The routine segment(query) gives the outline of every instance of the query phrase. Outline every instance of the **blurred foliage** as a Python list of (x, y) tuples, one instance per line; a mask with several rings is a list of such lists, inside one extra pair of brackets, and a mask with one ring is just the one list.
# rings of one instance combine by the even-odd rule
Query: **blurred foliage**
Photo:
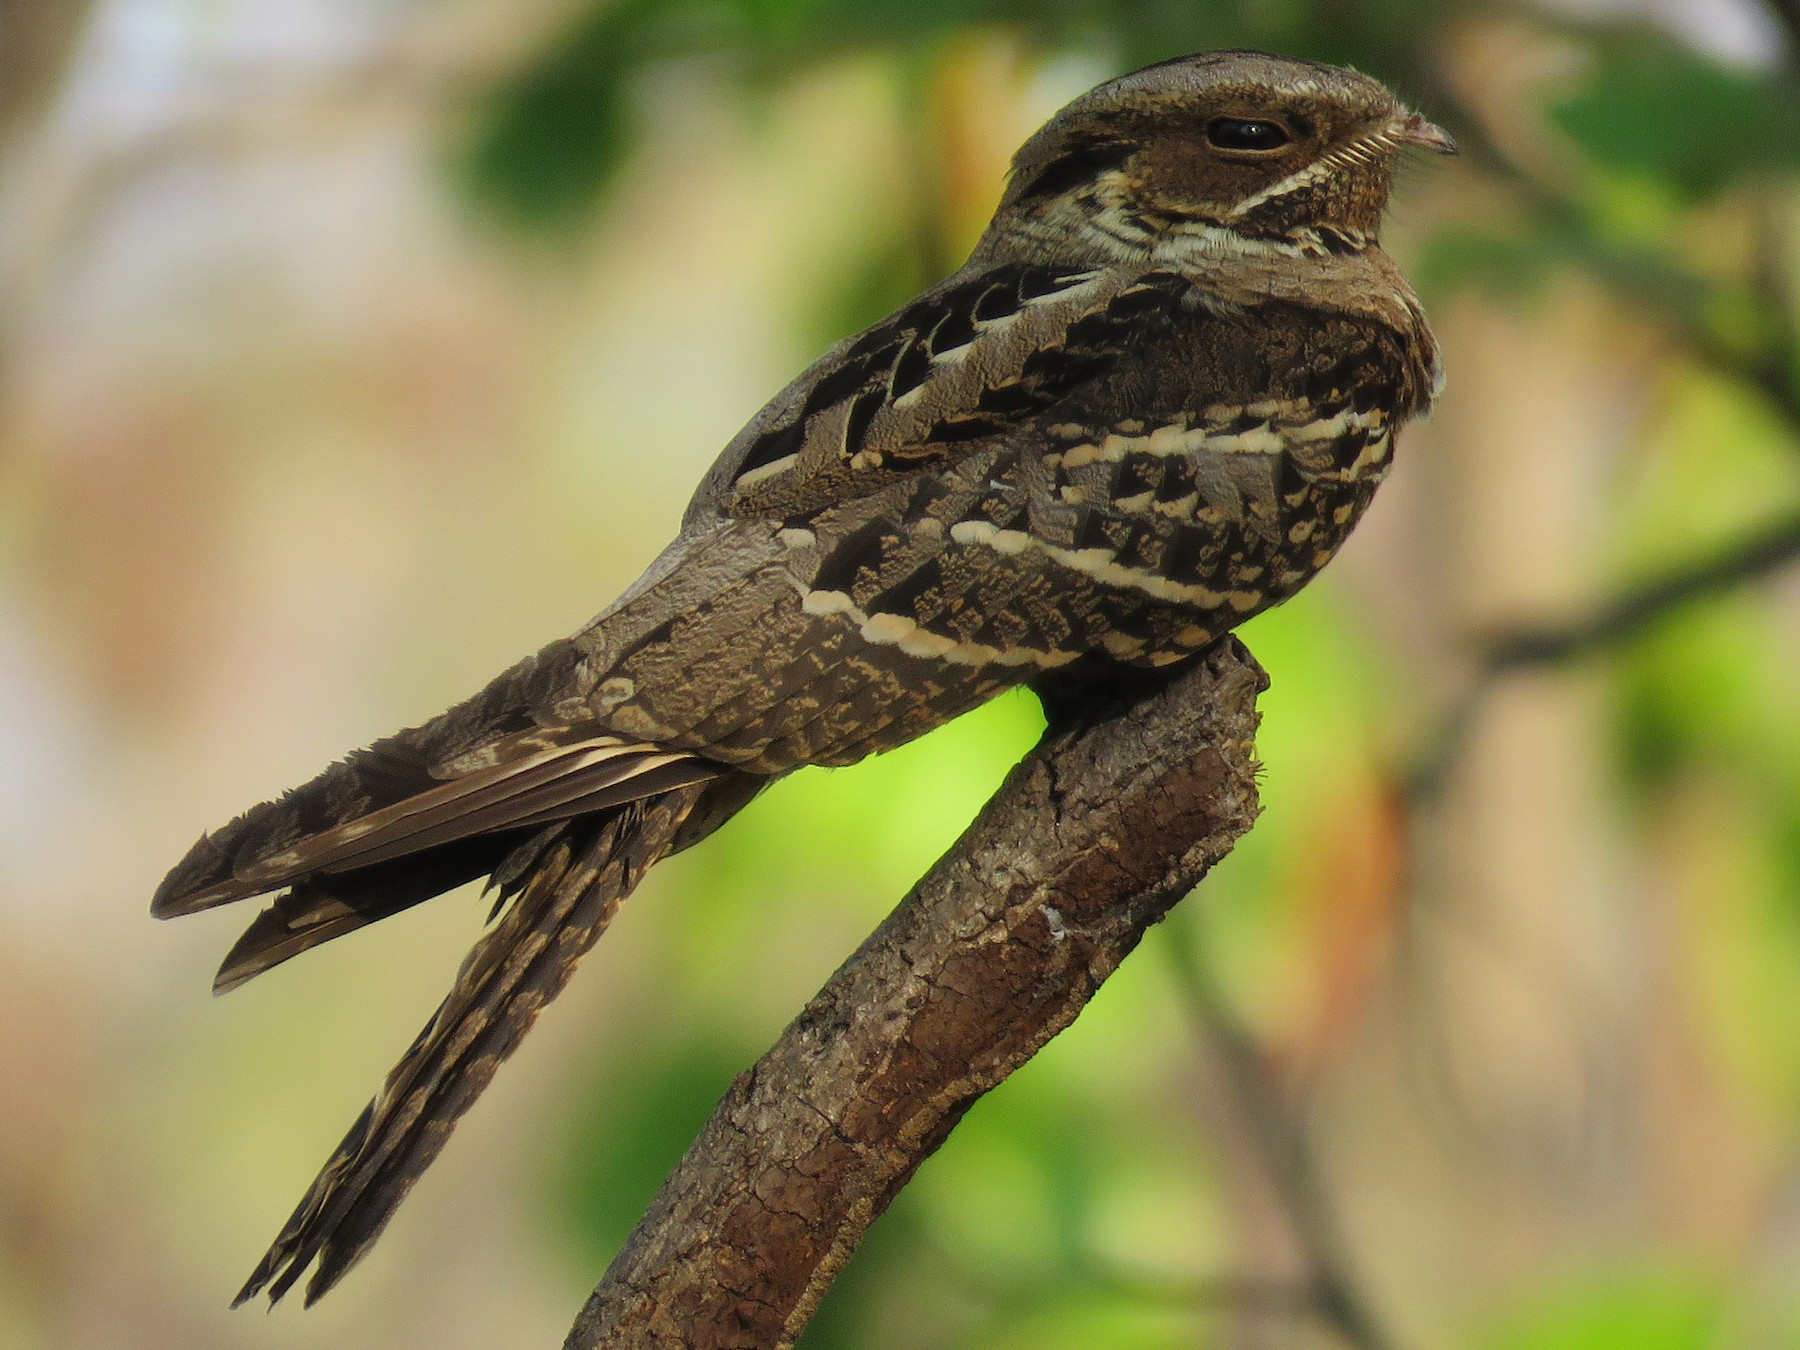
[(1529, 1311), (1507, 1318), (1501, 1330), (1481, 1340), (1479, 1350), (1708, 1350), (1721, 1344), (1719, 1336), (1724, 1301), (1716, 1289), (1690, 1275), (1673, 1272), (1630, 1272), (1595, 1278), (1576, 1287), (1557, 1290)]
[(1800, 164), (1800, 82), (1784, 70), (1760, 77), (1727, 68), (1646, 33), (1628, 31), (1616, 40), (1600, 44), (1579, 88), (1551, 104), (1552, 117), (1586, 153), (1608, 170), (1645, 178), (1662, 191), (1678, 194), (1688, 203), (1714, 196), (1742, 178), (1791, 171)]
[(1335, 2), (1208, 6), (1170, 0), (857, 0), (610, 0), (579, 14), (533, 66), (497, 92), (473, 138), (466, 169), (475, 193), (520, 222), (541, 227), (567, 226), (583, 218), (622, 164), (650, 112), (632, 104), (639, 77), (660, 62), (710, 59), (749, 95), (803, 69), (858, 51), (877, 49), (919, 59), (971, 29), (994, 28), (1018, 35), (1045, 51), (1101, 48), (1121, 70), (1205, 47), (1264, 47), (1350, 64), (1407, 86), (1419, 37), (1444, 11), (1427, 0), (1387, 0), (1363, 9)]
[[(1175, 0), (1041, 0), (609, 0), (579, 14), (533, 66), (497, 90), (474, 135), (467, 170), (475, 193), (524, 222), (554, 227), (580, 218), (608, 185), (643, 126), (647, 111), (632, 108), (634, 84), (657, 63), (709, 59), (748, 92), (853, 51), (877, 48), (920, 57), (970, 29), (996, 28), (1046, 52), (1102, 49), (1121, 70), (1203, 48), (1260, 47), (1358, 67), (1417, 97), (1436, 92), (1431, 54), (1457, 19), (1491, 7), (1476, 0), (1320, 0), (1226, 6), (1191, 5)], [(1791, 171), (1800, 161), (1800, 77), (1785, 69), (1753, 72), (1730, 68), (1639, 26), (1575, 29), (1589, 55), (1585, 70), (1544, 110), (1572, 141), (1608, 171), (1637, 176), (1690, 202), (1713, 195), (1746, 176)]]
[[(475, 1345), (598, 1272), (723, 1091), (971, 818), (1043, 724), (1022, 692), (877, 762), (784, 780), (703, 846), (657, 867), (580, 984), (608, 1000), (569, 1059), (536, 1060), (561, 1123), (540, 1158), (517, 1147), (523, 1061), (482, 1105), (503, 1154), (460, 1139), (351, 1286), (307, 1316), (224, 1320), (223, 1295), (396, 1048), (433, 1004), (486, 909), (470, 894), (376, 925), (216, 1007), (194, 999), (227, 928), (137, 929), (153, 868), (211, 814), (456, 695), (630, 578), (696, 467), (788, 366), (897, 306), (960, 261), (1021, 116), (1110, 73), (1203, 47), (1256, 46), (1365, 68), (1455, 133), (1463, 160), (1402, 173), (1390, 238), (1446, 340), (1450, 390), (1348, 557), (1244, 636), (1272, 675), (1259, 742), (1265, 817), (1067, 1033), (971, 1112), (869, 1235), (806, 1333), (807, 1350), (1338, 1345), (1291, 1251), (1294, 1202), (1258, 1179), (1309, 1148), (1368, 1301), (1404, 1350), (1800, 1346), (1800, 592), (1789, 574), (1653, 615), (1564, 668), (1502, 672), (1436, 798), (1409, 771), (1483, 656), (1482, 624), (1576, 619), (1800, 514), (1800, 0), (601, 0), (48, 5), (0, 7), (0, 139), (8, 153), (0, 290), (0, 854), (8, 940), (0, 954), (0, 1346)], [(1207, 977), (1290, 1139), (1247, 1125), (1192, 978)], [(501, 228), (467, 232), (419, 159), (445, 143), (456, 188)], [(1761, 22), (1761, 57), (1707, 51), (1731, 18)], [(539, 1203), (519, 1206), (508, 1168), (524, 1161)]]
[[(531, 65), (496, 90), (470, 136), (465, 178), (474, 196), (530, 232), (579, 229), (629, 162), (656, 114), (647, 90), (659, 68), (697, 65), (751, 108), (786, 79), (853, 53), (882, 52), (916, 75), (960, 34), (997, 30), (1043, 58), (1078, 49), (1121, 70), (1203, 47), (1256, 46), (1357, 66), (1386, 80), (1448, 123), (1506, 205), (1443, 220), (1418, 244), (1417, 280), (1430, 298), (1470, 289), (1534, 305), (1563, 277), (1586, 278), (1670, 334), (1700, 374), (1676, 386), (1660, 440), (1620, 471), (1622, 504), (1612, 551), (1624, 576), (1669, 566), (1800, 500), (1792, 262), (1718, 247), (1719, 221), (1759, 211), (1759, 191), (1792, 191), (1800, 168), (1800, 78), (1793, 63), (1732, 67), (1641, 23), (1532, 18), (1573, 56), (1496, 130), (1443, 79), (1440, 51), (1471, 16), (1517, 17), (1481, 0), (1276, 0), (1221, 6), (1154, 0), (617, 0), (580, 11)], [(1129, 975), (1113, 982), (1074, 1029), (976, 1109), (874, 1232), (805, 1340), (817, 1348), (892, 1342), (897, 1318), (941, 1345), (1179, 1347), (1205, 1337), (1218, 1308), (1202, 1292), (1158, 1299), (1159, 1274), (1227, 1269), (1231, 1260), (1208, 1149), (1153, 1106), (1158, 1064), (1178, 1055), (1188, 1031), (1167, 987)], [(736, 969), (764, 967), (760, 893), (783, 886), (846, 896), (845, 934), (875, 917), (950, 841), (1039, 725), (1022, 695), (918, 745), (853, 771), (805, 774), (757, 806), (691, 863), (699, 895), (726, 881), (740, 894), (730, 907), (696, 907), (678, 1021), (655, 1032), (567, 1150), (563, 1206), (597, 1260), (617, 1242), (733, 1070), (753, 1055), (759, 1031), (721, 1054), (718, 1025), (745, 1026)], [(1616, 661), (1618, 772), (1645, 832), (1654, 831), (1697, 772), (1721, 776), (1741, 831), (1736, 898), (1707, 921), (1721, 976), (1695, 997), (1725, 1003), (1726, 1050), (1776, 1119), (1800, 1119), (1800, 1022), (1753, 1009), (1800, 1006), (1800, 703), (1792, 697), (1794, 641), (1750, 597), (1653, 627)], [(1398, 744), (1389, 673), (1332, 594), (1330, 578), (1246, 633), (1274, 678), (1261, 737), (1268, 816), (1210, 884), (1232, 898), (1208, 915), (1209, 947), (1236, 1002), (1270, 1042), (1300, 1051), (1316, 1036), (1307, 992), (1344, 960), (1326, 916), (1343, 899), (1333, 840), (1370, 827), (1342, 804), (1380, 799), (1365, 755)], [(1494, 1350), (1683, 1350), (1718, 1344), (1719, 1294), (1692, 1278), (1601, 1274), (1490, 1320), (1477, 1342)], [(819, 297), (821, 342), (878, 317), (953, 263), (925, 245), (938, 204), (922, 192), (918, 220), (871, 229), (865, 266)], [(904, 117), (918, 138), (934, 135), (925, 77), (908, 79)], [(730, 968), (692, 964), (703, 951), (730, 952)], [(760, 1017), (794, 1006), (786, 989)]]
[[(570, 1118), (580, 1133), (565, 1146), (572, 1165), (559, 1171), (553, 1201), (586, 1264), (599, 1268), (611, 1259), (644, 1212), (662, 1179), (673, 1169), (755, 1047), (730, 1045), (714, 1033), (682, 1043), (673, 1039), (667, 1024), (635, 1042), (629, 1063), (610, 1066), (603, 1087), (571, 1095)], [(591, 1146), (597, 1137), (606, 1140), (604, 1149)]]

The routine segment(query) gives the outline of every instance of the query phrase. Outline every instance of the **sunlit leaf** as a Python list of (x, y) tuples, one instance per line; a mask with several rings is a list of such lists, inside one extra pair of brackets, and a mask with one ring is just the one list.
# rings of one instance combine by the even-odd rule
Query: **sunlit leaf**
[(1715, 1290), (1696, 1280), (1666, 1273), (1634, 1273), (1593, 1279), (1554, 1294), (1507, 1317), (1504, 1324), (1476, 1343), (1484, 1350), (1710, 1350), (1721, 1343), (1717, 1340), (1721, 1301)]
[(971, 1350), (1142, 1350), (1193, 1350), (1199, 1329), (1211, 1319), (1211, 1310), (1201, 1303), (1187, 1308), (1154, 1307), (1128, 1297), (1075, 1290), (1065, 1293), (971, 1342)]

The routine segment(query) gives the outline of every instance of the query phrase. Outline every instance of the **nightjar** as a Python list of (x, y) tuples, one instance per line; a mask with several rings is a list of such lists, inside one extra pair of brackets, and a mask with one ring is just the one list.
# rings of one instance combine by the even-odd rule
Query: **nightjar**
[(1333, 557), (1388, 469), (1399, 426), (1426, 410), (1440, 382), (1438, 355), (1415, 295), (1377, 241), (1397, 156), (1409, 145), (1451, 153), (1451, 139), (1368, 77), (1314, 63), (1234, 50), (1171, 60), (1109, 82), (1065, 107), (1021, 148), (996, 216), (965, 266), (887, 319), (835, 346), (771, 401), (725, 449), (688, 509), (676, 539), (627, 592), (579, 632), (526, 658), (461, 706), (364, 749), (199, 841), (159, 888), (152, 912), (166, 917), (278, 892), (226, 958), (215, 987), (224, 991), (309, 948), (479, 877), (498, 891), (497, 921), (464, 961), (451, 992), (329, 1162), (239, 1296), (282, 1295), (315, 1260), (307, 1301), (327, 1290), (368, 1247), (464, 1113), (649, 865), (705, 836), (772, 780), (803, 764), (843, 765), (910, 740), (1008, 688), (1075, 666), (1085, 679), (1179, 665), (1247, 618), (1291, 595)]

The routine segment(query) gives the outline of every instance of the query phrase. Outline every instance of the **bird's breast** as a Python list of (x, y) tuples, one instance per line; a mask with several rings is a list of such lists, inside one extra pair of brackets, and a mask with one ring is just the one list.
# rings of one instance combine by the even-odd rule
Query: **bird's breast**
[(950, 528), (951, 539), (967, 547), (1044, 563), (1066, 588), (1068, 605), (1089, 614), (1096, 649), (1128, 664), (1161, 665), (1177, 662), (1258, 611), (1293, 594), (1335, 555), (1389, 467), (1393, 429), (1383, 408), (1350, 404), (1322, 413), (1302, 402), (1271, 401), (1234, 408), (1214, 406), (1160, 419), (1125, 418), (1100, 426), (1070, 422), (1049, 426), (1050, 449), (995, 478), (996, 487)]

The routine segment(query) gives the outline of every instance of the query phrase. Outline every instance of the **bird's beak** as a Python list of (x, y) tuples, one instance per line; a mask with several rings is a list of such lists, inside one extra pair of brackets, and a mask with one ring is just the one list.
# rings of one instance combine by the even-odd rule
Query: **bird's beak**
[(1416, 112), (1394, 121), (1389, 133), (1401, 143), (1419, 146), (1444, 155), (1457, 155), (1458, 148), (1453, 138), (1444, 130)]

